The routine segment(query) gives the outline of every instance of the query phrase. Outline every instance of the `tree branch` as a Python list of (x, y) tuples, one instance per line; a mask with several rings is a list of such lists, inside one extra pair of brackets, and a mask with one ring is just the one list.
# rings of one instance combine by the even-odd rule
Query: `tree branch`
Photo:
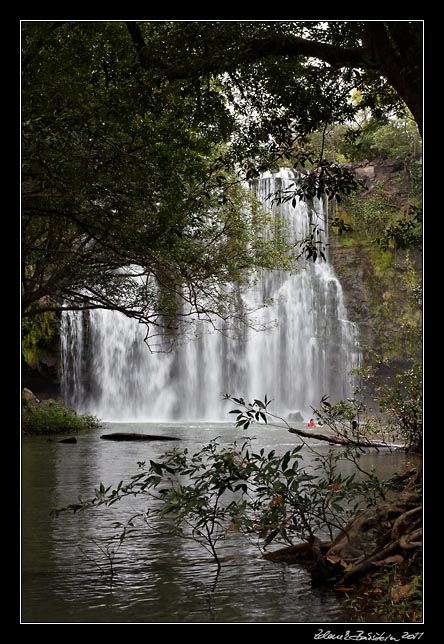
[(287, 36), (284, 38), (269, 38), (253, 40), (247, 44), (246, 51), (246, 56), (248, 63), (269, 55), (290, 56), (301, 56), (317, 58), (334, 66), (369, 66), (368, 52), (364, 49), (359, 47), (350, 48), (344, 47), (340, 47), (326, 43), (312, 41), (296, 36)]
[[(373, 67), (368, 51), (361, 47), (341, 47), (331, 44), (307, 40), (298, 36), (288, 35), (284, 37), (268, 37), (253, 39), (238, 48), (228, 47), (225, 56), (203, 58), (199, 55), (188, 58), (182, 63), (178, 65), (164, 66), (163, 73), (169, 80), (174, 80), (212, 73), (233, 72), (242, 64), (255, 62), (269, 56), (288, 56), (295, 57), (300, 56), (316, 58), (336, 67)], [(151, 64), (141, 55), (146, 46), (140, 27), (135, 22), (127, 22), (126, 24), (137, 53), (141, 65), (147, 69)], [(158, 59), (155, 66), (159, 67), (160, 62)]]
[[(176, 80), (223, 73), (232, 74), (242, 65), (256, 62), (270, 56), (315, 58), (337, 68), (357, 68), (384, 76), (411, 110), (421, 132), (422, 124), (422, 100), (421, 49), (422, 25), (420, 21), (398, 22), (367, 21), (358, 24), (356, 30), (363, 42), (362, 46), (349, 47), (311, 40), (291, 34), (250, 39), (237, 46), (228, 42), (224, 54), (219, 56), (205, 55), (201, 53), (186, 55), (172, 62), (166, 62), (156, 58), (156, 71), (171, 81)], [(152, 70), (152, 62), (144, 54), (146, 47), (140, 28), (136, 23), (126, 23), (136, 50), (139, 62), (145, 69)]]
[(316, 433), (312, 431), (308, 431), (291, 427), (287, 430), (304, 438), (309, 438), (336, 444), (341, 445), (353, 445), (357, 447), (371, 447), (375, 448), (384, 447), (398, 447), (384, 441), (379, 441), (367, 439), (360, 441), (351, 439), (337, 435), (329, 435)]

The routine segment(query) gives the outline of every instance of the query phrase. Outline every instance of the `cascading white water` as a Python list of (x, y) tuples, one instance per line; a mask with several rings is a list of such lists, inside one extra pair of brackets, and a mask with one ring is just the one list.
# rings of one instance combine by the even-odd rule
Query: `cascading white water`
[[(151, 353), (144, 342), (145, 332), (141, 325), (119, 313), (105, 310), (85, 312), (64, 312), (62, 322), (62, 385), (66, 402), (81, 412), (89, 412), (105, 420), (164, 421), (228, 420), (225, 393), (248, 399), (267, 397), (274, 400), (273, 409), (282, 416), (299, 410), (305, 418), (312, 415), (311, 406), (317, 406), (325, 394), (332, 401), (351, 396), (353, 377), (349, 374), (359, 363), (358, 335), (356, 326), (348, 320), (341, 287), (328, 260), (301, 263), (298, 271), (262, 271), (248, 291), (241, 295), (247, 307), (271, 300), (272, 304), (262, 309), (260, 322), (270, 328), (263, 332), (246, 327), (242, 337), (230, 339), (218, 332), (197, 334), (197, 339), (176, 347), (171, 353)], [(310, 230), (310, 216), (305, 204), (288, 202), (272, 208), (285, 220), (289, 233), (296, 240), (304, 238)], [(265, 174), (251, 187), (266, 207), (271, 208), (267, 196), (295, 180), (290, 170), (282, 170), (276, 174)], [(324, 244), (327, 236), (325, 205), (321, 200), (314, 205), (318, 221), (322, 223)]]

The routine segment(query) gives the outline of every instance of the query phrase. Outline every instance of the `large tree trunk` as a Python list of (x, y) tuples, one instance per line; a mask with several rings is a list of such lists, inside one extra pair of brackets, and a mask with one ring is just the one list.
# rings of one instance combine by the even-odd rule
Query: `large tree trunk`
[(370, 21), (362, 23), (362, 31), (364, 44), (381, 71), (412, 112), (421, 134), (423, 125), (423, 108), (422, 49), (422, 21), (392, 21), (388, 22)]

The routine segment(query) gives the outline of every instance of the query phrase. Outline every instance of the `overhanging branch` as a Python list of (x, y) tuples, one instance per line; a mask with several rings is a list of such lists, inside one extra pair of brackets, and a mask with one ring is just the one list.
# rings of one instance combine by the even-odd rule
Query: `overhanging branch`
[(369, 448), (369, 447), (377, 449), (386, 447), (391, 448), (400, 448), (400, 445), (394, 445), (385, 441), (380, 441), (368, 439), (358, 440), (336, 434), (332, 435), (328, 434), (323, 434), (311, 431), (307, 431), (290, 427), (287, 429), (291, 433), (296, 434), (304, 438), (314, 439), (340, 445), (351, 445), (357, 447)]
[[(369, 51), (363, 47), (341, 47), (326, 43), (308, 40), (298, 36), (292, 35), (282, 36), (276, 37), (268, 37), (253, 39), (238, 47), (227, 47), (227, 56), (221, 56), (204, 58), (200, 56), (191, 56), (181, 64), (165, 65), (162, 72), (169, 80), (193, 77), (197, 75), (205, 75), (211, 73), (234, 72), (239, 65), (258, 61), (269, 56), (311, 57), (316, 58), (336, 67), (357, 67), (370, 68), (374, 66)], [(134, 22), (127, 22), (126, 24), (138, 56), (140, 64), (147, 69), (151, 64), (142, 56), (147, 47), (138, 24)], [(158, 70), (161, 62), (156, 59), (156, 66)]]

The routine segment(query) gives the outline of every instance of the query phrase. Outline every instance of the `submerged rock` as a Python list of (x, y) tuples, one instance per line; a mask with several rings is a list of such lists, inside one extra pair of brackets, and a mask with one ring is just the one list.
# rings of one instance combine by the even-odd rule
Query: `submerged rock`
[(70, 437), (68, 438), (62, 439), (57, 442), (61, 443), (65, 443), (72, 444), (77, 443), (77, 439), (74, 437)]
[(116, 433), (101, 435), (101, 439), (111, 440), (118, 441), (154, 441), (158, 440), (163, 441), (179, 440), (178, 438), (169, 436), (155, 435), (146, 434), (138, 433), (132, 433), (118, 432)]
[(290, 422), (304, 422), (303, 416), (302, 415), (300, 411), (295, 411), (297, 412), (292, 412), (288, 414), (287, 420)]

